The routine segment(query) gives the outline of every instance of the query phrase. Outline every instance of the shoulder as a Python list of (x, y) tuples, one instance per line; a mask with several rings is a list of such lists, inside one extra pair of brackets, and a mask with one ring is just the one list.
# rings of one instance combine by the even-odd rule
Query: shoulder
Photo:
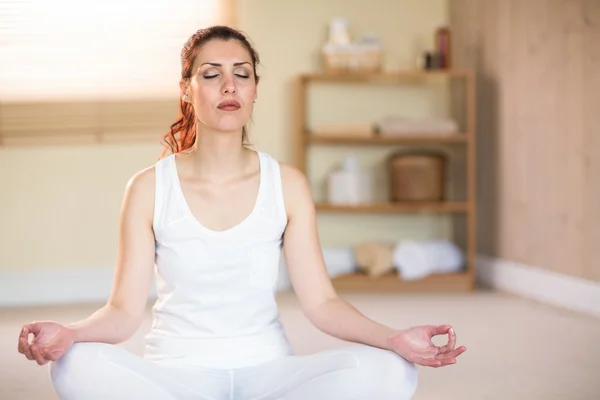
[(282, 187), (285, 205), (289, 216), (293, 215), (300, 210), (304, 210), (313, 206), (312, 197), (308, 180), (304, 173), (298, 168), (290, 164), (282, 162), (279, 163), (281, 173)]
[(154, 192), (157, 170), (164, 171), (173, 155), (171, 155), (160, 159), (154, 163), (139, 170), (132, 175), (127, 182), (126, 188), (128, 191), (139, 192)]
[(126, 191), (136, 193), (143, 192), (147, 192), (154, 189), (155, 181), (155, 165), (153, 165), (140, 170), (139, 170), (130, 177), (126, 185)]
[(292, 192), (305, 191), (309, 189), (309, 185), (308, 180), (303, 172), (298, 168), (288, 163), (282, 162), (280, 160), (279, 164), (281, 173), (281, 178), (284, 192)]
[(283, 183), (289, 185), (299, 185), (307, 184), (308, 182), (304, 173), (298, 168), (288, 163), (283, 162), (279, 161), (279, 164)]
[(126, 184), (124, 198), (124, 208), (129, 209), (133, 211), (137, 210), (141, 212), (149, 212), (153, 211), (154, 203), (155, 177), (155, 165), (151, 165), (136, 172), (129, 178)]

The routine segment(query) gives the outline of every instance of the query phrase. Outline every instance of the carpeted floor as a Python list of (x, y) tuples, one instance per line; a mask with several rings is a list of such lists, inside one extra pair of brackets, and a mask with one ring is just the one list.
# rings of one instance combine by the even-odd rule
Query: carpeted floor
[[(456, 365), (440, 369), (420, 368), (420, 381), (415, 400), (461, 399), (466, 400), (500, 399), (505, 400), (587, 400), (600, 399), (600, 320), (502, 294), (487, 292), (480, 292), (473, 294), (435, 295), (353, 294), (344, 295), (352, 304), (372, 318), (397, 328), (426, 323), (451, 323), (455, 326), (460, 343), (469, 348)], [(25, 358), (16, 351), (17, 336), (22, 324), (29, 321), (47, 319), (62, 322), (68, 322), (82, 318), (97, 309), (98, 305), (72, 305), (74, 306), (0, 309), (0, 400), (56, 400), (48, 379), (47, 366), (41, 367)], [(293, 295), (284, 292), (280, 297), (282, 319), (297, 353), (303, 354), (345, 344), (335, 339), (324, 335), (309, 324), (302, 314)], [(143, 344), (142, 339), (150, 324), (150, 313), (148, 308), (147, 318), (135, 337), (122, 345), (135, 352), (141, 351)]]

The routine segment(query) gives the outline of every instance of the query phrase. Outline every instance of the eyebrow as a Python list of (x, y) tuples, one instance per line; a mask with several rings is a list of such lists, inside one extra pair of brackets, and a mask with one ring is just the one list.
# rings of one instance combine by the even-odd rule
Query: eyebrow
[[(201, 66), (207, 64), (213, 66), (222, 66), (222, 64), (218, 63), (207, 62), (202, 64), (201, 65)], [(234, 63), (233, 66), (239, 66), (245, 64), (250, 64), (250, 62), (236, 62), (238, 63)]]

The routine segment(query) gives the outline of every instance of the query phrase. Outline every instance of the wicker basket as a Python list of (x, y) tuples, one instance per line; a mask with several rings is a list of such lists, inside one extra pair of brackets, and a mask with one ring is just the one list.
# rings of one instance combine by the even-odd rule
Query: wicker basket
[(446, 165), (447, 161), (445, 155), (441, 153), (423, 152), (403, 152), (393, 154), (389, 160), (389, 168), (391, 188), (391, 201), (443, 201), (445, 197)]
[(337, 49), (333, 50), (329, 49), (324, 49), (322, 53), (325, 70), (329, 72), (377, 72), (381, 70), (382, 66), (382, 55), (381, 51), (369, 49)]

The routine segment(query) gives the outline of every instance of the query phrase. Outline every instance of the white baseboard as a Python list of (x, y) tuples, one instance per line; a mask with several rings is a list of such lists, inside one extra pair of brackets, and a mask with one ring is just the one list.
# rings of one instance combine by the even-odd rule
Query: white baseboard
[(600, 317), (600, 282), (595, 282), (576, 277), (558, 273), (552, 271), (507, 260), (493, 258), (478, 254), (477, 267), (478, 281), (486, 286), (518, 295), (555, 306)]
[(18, 271), (0, 271), (0, 306), (41, 306), (73, 303), (100, 302), (106, 301), (110, 293), (114, 270), (107, 268), (70, 268), (65, 269)]
[[(567, 309), (590, 314), (600, 317), (600, 283), (556, 273), (551, 271), (506, 260), (496, 259), (479, 254), (477, 262), (478, 280), (483, 285)], [(80, 269), (63, 269), (28, 271), (0, 271), (0, 307), (33, 306), (42, 306), (88, 302), (105, 302), (111, 290), (114, 270), (110, 268), (82, 268)], [(280, 279), (279, 290), (291, 290), (289, 279), (283, 266), (280, 271)], [(150, 296), (153, 300), (156, 296), (153, 284)]]

